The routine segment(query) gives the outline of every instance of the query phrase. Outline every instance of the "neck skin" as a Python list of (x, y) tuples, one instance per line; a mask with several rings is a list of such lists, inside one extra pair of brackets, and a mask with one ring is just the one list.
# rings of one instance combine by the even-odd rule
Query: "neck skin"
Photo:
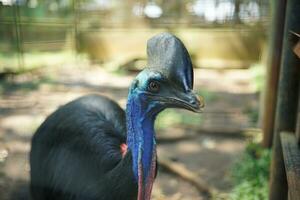
[(150, 199), (152, 187), (154, 180), (155, 173), (156, 169), (156, 147), (154, 127), (154, 122), (156, 114), (149, 111), (147, 104), (141, 95), (133, 94), (129, 94), (126, 111), (127, 129), (127, 142), (128, 148), (132, 154), (133, 162), (133, 170), (136, 180), (138, 184), (138, 200), (146, 200)]

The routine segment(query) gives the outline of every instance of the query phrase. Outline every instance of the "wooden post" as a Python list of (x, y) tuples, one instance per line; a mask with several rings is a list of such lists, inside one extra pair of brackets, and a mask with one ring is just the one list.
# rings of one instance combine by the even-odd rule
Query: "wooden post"
[(300, 172), (299, 168), (300, 164), (300, 150), (296, 141), (296, 139), (294, 133), (284, 132), (280, 133), (281, 138), (281, 142), (286, 172), (289, 192), (289, 200), (300, 200)]
[(300, 28), (300, 0), (288, 0), (287, 4), (285, 22), (284, 36), (282, 58), (280, 71), (280, 75), (276, 114), (274, 136), (272, 154), (270, 189), (269, 200), (287, 200), (287, 183), (283, 160), (282, 149), (280, 139), (280, 132), (287, 131), (295, 132), (297, 108), (298, 96), (299, 70), (300, 61), (293, 52), (292, 46), (289, 40), (290, 30), (299, 32)]
[(263, 127), (263, 138), (262, 145), (265, 147), (270, 148), (272, 145), (273, 136), (274, 128), (275, 114), (277, 93), (278, 84), (280, 67), (282, 48), (284, 29), (285, 16), (286, 0), (273, 0), (275, 1), (270, 1), (272, 5), (273, 16), (272, 21), (272, 28), (270, 37), (269, 41), (269, 45), (267, 63), (267, 73), (265, 90), (265, 94), (262, 129)]

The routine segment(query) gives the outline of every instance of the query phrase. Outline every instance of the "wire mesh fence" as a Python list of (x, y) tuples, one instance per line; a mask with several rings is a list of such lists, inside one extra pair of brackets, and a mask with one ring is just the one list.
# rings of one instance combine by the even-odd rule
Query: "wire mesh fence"
[(268, 1), (264, 0), (190, 0), (180, 1), (174, 0), (170, 1), (160, 0), (135, 0), (121, 1), (115, 0), (111, 1), (105, 0), (82, 0), (78, 1), (72, 0), (48, 1), (28, 0), (17, 1), (10, 0), (0, 0), (0, 55), (1, 59), (0, 66), (1, 71), (9, 71), (22, 70), (30, 63), (28, 54), (43, 52), (63, 51), (67, 50), (73, 52), (80, 50), (82, 41), (80, 39), (81, 33), (92, 32), (99, 32), (107, 30), (130, 29), (164, 29), (171, 30), (181, 28), (207, 28), (212, 29), (221, 27), (241, 30), (256, 27), (266, 27), (269, 19), (268, 6)]

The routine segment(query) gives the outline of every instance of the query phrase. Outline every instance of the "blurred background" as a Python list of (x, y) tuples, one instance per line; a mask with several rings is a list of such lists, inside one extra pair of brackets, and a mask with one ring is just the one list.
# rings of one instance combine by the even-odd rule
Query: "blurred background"
[(156, 122), (159, 157), (166, 158), (168, 164), (179, 166), (190, 173), (194, 180), (182, 179), (182, 174), (163, 166), (159, 170), (159, 174), (154, 186), (153, 199), (180, 200), (203, 199), (207, 198), (198, 190), (197, 182), (203, 182), (205, 186), (216, 188), (218, 192), (214, 199), (267, 199), (269, 151), (260, 147), (263, 92), (265, 76), (265, 68), (271, 14), (269, 0), (83, 0), (0, 0), (0, 191), (0, 199), (26, 199), (29, 176), (28, 154), (31, 138), (35, 130), (48, 115), (60, 106), (80, 96), (91, 93), (101, 93), (115, 100), (124, 108), (126, 103), (128, 87), (138, 72), (146, 66), (146, 43), (149, 38), (160, 32), (172, 32), (184, 42), (193, 60), (195, 90), (206, 99), (206, 107), (203, 114), (199, 115), (188, 112), (169, 109), (160, 114)]

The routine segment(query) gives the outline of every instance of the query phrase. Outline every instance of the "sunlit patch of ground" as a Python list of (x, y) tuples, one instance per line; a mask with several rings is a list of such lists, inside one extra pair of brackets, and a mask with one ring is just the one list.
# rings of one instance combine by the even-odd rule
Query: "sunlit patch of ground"
[[(252, 78), (248, 70), (219, 70), (197, 69), (195, 73), (195, 89), (206, 98), (206, 107), (203, 115), (197, 115), (182, 111), (167, 111), (160, 116), (157, 123), (158, 137), (168, 139), (164, 142), (159, 143), (158, 154), (184, 164), (187, 168), (212, 185), (223, 191), (229, 191), (231, 184), (228, 174), (231, 164), (239, 155), (245, 145), (244, 138), (240, 136), (221, 134), (222, 130), (239, 130), (253, 125), (252, 119), (245, 110), (256, 111), (258, 106), (258, 97), (255, 93), (251, 82)], [(93, 66), (81, 66), (77, 67), (65, 66), (40, 69), (36, 72), (7, 78), (1, 82), (0, 115), (0, 190), (1, 200), (9, 199), (9, 193), (13, 192), (16, 196), (20, 190), (20, 194), (25, 196), (29, 178), (28, 154), (32, 135), (41, 122), (52, 112), (60, 106), (80, 96), (91, 93), (100, 93), (118, 101), (125, 108), (128, 88), (135, 74), (129, 73), (121, 75)], [(154, 199), (177, 200), (204, 199), (194, 187), (179, 178), (164, 171), (160, 171), (154, 187), (153, 195)], [(165, 142), (172, 137), (179, 137), (177, 141)], [(200, 131), (204, 129), (210, 132)], [(214, 134), (215, 130), (219, 134)], [(171, 129), (175, 126), (180, 127)]]

